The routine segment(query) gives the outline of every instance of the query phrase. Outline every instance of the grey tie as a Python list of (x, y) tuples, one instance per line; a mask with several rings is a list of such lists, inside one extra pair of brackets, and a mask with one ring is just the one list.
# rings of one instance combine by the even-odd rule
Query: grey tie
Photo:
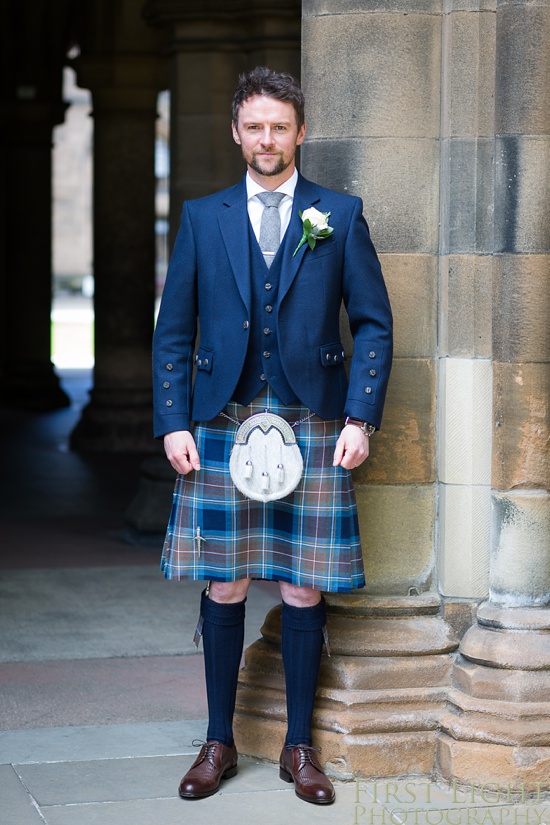
[(280, 203), (285, 196), (284, 193), (270, 192), (261, 192), (257, 196), (265, 206), (262, 215), (260, 229), (259, 244), (263, 254), (267, 266), (270, 267), (280, 244), (281, 224), (279, 209)]

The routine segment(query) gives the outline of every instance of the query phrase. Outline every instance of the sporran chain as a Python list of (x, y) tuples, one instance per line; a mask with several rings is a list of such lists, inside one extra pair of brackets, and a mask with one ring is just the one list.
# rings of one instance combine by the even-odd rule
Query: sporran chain
[[(310, 412), (309, 414), (298, 420), (294, 422), (288, 422), (289, 426), (293, 428), (297, 427), (299, 424), (303, 423), (308, 420), (316, 414), (314, 412)], [(222, 411), (219, 414), (220, 416), (225, 418), (238, 426), (244, 423)], [(269, 413), (269, 409), (265, 408), (263, 413)]]

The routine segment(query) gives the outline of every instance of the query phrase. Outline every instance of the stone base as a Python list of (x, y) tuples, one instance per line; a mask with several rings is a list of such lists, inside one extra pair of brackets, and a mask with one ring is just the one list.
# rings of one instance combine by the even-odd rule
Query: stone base
[(11, 374), (4, 375), (0, 381), (0, 405), (16, 409), (40, 412), (47, 412), (71, 406), (71, 400), (61, 387), (59, 380), (52, 363), (48, 361), (45, 365), (21, 366), (20, 370), (17, 375)]
[(125, 516), (129, 541), (137, 543), (144, 543), (149, 539), (159, 540), (165, 534), (170, 512), (176, 474), (163, 453), (162, 455), (149, 457), (141, 465), (138, 491), (127, 510)]
[(441, 731), (438, 737), (438, 769), (444, 778), (476, 786), (489, 783), (503, 790), (526, 783), (525, 793), (537, 793), (537, 782), (547, 790), (550, 765), (550, 610), (546, 608), (501, 608), (487, 602), (479, 606), (476, 624), (465, 634), (453, 669), (452, 680), (453, 686), (449, 692), (447, 712), (441, 717)]
[(84, 452), (153, 453), (158, 451), (158, 444), (153, 437), (152, 408), (152, 394), (138, 391), (116, 394), (110, 399), (101, 398), (98, 402), (96, 390), (92, 390), (90, 403), (83, 409), (81, 419), (71, 434), (70, 443), (71, 449)]
[[(434, 770), (438, 721), (445, 706), (447, 686), (457, 641), (439, 614), (439, 599), (431, 594), (418, 597), (377, 598), (354, 594), (348, 597), (328, 596), (328, 626), (332, 655), (322, 659), (313, 724), (314, 744), (322, 750), (322, 761), (327, 771), (339, 778), (389, 776), (405, 774), (429, 774)], [(286, 730), (286, 703), (284, 674), (280, 651), (280, 606), (271, 610), (262, 629), (262, 638), (246, 649), (245, 668), (240, 672), (234, 727), (238, 750), (253, 757), (277, 760), (284, 741)]]
[(550, 771), (550, 747), (522, 747), (472, 741), (457, 741), (443, 733), (438, 736), (437, 758), (438, 770), (444, 779), (454, 779), (460, 784), (478, 787), (490, 785), (491, 789), (514, 793), (537, 794), (548, 790)]

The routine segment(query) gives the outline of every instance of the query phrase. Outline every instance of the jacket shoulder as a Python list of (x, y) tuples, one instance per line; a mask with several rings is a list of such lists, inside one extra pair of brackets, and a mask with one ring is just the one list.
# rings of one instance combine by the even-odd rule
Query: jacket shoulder
[(243, 181), (233, 186), (227, 188), (199, 198), (186, 200), (184, 205), (193, 212), (196, 211), (201, 212), (204, 210), (210, 210), (225, 203), (231, 203), (239, 199), (243, 193)]

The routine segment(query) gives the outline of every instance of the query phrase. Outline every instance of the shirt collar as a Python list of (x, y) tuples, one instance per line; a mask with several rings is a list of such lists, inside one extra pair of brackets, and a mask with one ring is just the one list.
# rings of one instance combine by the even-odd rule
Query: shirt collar
[[(283, 193), (293, 199), (298, 177), (298, 170), (295, 168), (292, 176), (274, 191), (277, 192)], [(266, 191), (265, 188), (256, 183), (247, 171), (246, 176), (247, 200), (249, 200), (254, 197), (259, 193)]]

